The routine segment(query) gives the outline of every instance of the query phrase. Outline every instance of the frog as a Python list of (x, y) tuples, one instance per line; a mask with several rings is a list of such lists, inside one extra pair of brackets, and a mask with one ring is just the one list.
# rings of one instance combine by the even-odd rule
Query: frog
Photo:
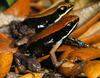
[[(73, 4), (69, 3), (64, 3), (66, 4), (60, 4), (57, 8), (53, 8), (50, 13), (46, 13), (40, 16), (39, 15), (32, 17), (28, 17), (23, 21), (12, 21), (10, 24), (10, 28), (9, 29), (12, 35), (12, 37), (16, 39), (16, 43), (14, 43), (18, 46), (22, 45), (27, 43), (30, 38), (35, 34), (40, 32), (50, 26), (52, 26), (52, 24), (53, 24), (60, 20), (64, 15), (69, 13), (72, 9), (73, 8)], [(18, 45), (17, 43), (18, 41)]]
[[(77, 26), (79, 21), (79, 17), (75, 15), (72, 15), (66, 14), (62, 19), (51, 26), (47, 28), (39, 33), (35, 34), (32, 38), (27, 44), (28, 45), (26, 45), (19, 50), (23, 53), (21, 54), (26, 54), (30, 56), (30, 57), (35, 56), (37, 58), (45, 56), (49, 54), (50, 55), (51, 63), (49, 60), (50, 66), (50, 68), (53, 64), (54, 67), (58, 68), (62, 65), (64, 61), (58, 61), (56, 56), (55, 53), (58, 47), (59, 47), (64, 44), (64, 45), (68, 45), (70, 42), (70, 46), (71, 45), (78, 47), (90, 47), (89, 45), (77, 39), (75, 39), (68, 36), (74, 31)], [(47, 64), (48, 60), (45, 62), (41, 62), (42, 66), (48, 65), (46, 66), (49, 67), (48, 62)], [(32, 66), (32, 61), (30, 64), (34, 69), (34, 66)], [(31, 67), (31, 71), (33, 71), (32, 69)]]
[(62, 44), (66, 45), (70, 44), (68, 45), (73, 45), (79, 47), (89, 47), (89, 45), (77, 39), (71, 38), (69, 36), (72, 32), (77, 26), (79, 19), (79, 17), (75, 15), (70, 15), (66, 14), (61, 20), (54, 24), (50, 27), (49, 27), (41, 32), (34, 35), (32, 39), (28, 44), (29, 49), (28, 47), (28, 49), (32, 56), (34, 54), (36, 55), (34, 56), (41, 57), (47, 54), (48, 54), (49, 50), (50, 51), (54, 44), (58, 42), (58, 41), (62, 41)]
[[(59, 17), (54, 21), (52, 22), (54, 23), (50, 23), (49, 22), (50, 26), (48, 25), (44, 22), (45, 26), (46, 25), (48, 26), (42, 30), (38, 32), (34, 32), (32, 31), (36, 29), (35, 28), (31, 28), (31, 24), (34, 25), (31, 23), (32, 24), (25, 20), (34, 19), (32, 18), (28, 18), (23, 21), (19, 23), (18, 24), (17, 22), (15, 26), (14, 24), (15, 24), (14, 22), (12, 27), (11, 28), (12, 35), (17, 35), (19, 39), (16, 39), (19, 41), (15, 41), (16, 46), (18, 47), (20, 52), (26, 56), (27, 54), (30, 57), (35, 56), (36, 58), (44, 56), (48, 54), (50, 54), (50, 57), (54, 66), (57, 67), (58, 67), (62, 64), (62, 60), (61, 62), (57, 62), (57, 61), (54, 51), (51, 50), (55, 50), (53, 48), (55, 45), (56, 49), (61, 45), (65, 44), (66, 46), (69, 41), (70, 45), (72, 45), (80, 47), (89, 47), (89, 45), (79, 40), (72, 38), (69, 37), (70, 34), (74, 31), (78, 24), (79, 18), (78, 16), (74, 15), (72, 15), (64, 13), (64, 14), (59, 15), (61, 16), (59, 19)], [(33, 61), (32, 61), (28, 64), (32, 66)], [(27, 30), (22, 29), (24, 28), (20, 26), (23, 25), (25, 28)], [(17, 60), (20, 59), (18, 60), (20, 61), (21, 58), (17, 58)], [(17, 29), (15, 28), (19, 29), (13, 31), (13, 29)], [(40, 17), (37, 19), (41, 19), (41, 17)], [(24, 34), (23, 33), (23, 32), (27, 34), (26, 35)], [(26, 42), (22, 42), (24, 41), (23, 40), (25, 41), (26, 38)], [(17, 31), (21, 31), (20, 33)], [(32, 59), (34, 58), (30, 58), (28, 59)], [(57, 12), (59, 9), (58, 7)], [(49, 16), (45, 16), (48, 17), (49, 19)], [(45, 18), (42, 17), (44, 20)], [(30, 69), (29, 67), (26, 68)], [(39, 21), (40, 23), (42, 22), (40, 21)], [(37, 27), (39, 25), (38, 23)], [(30, 26), (29, 27), (29, 28), (26, 27)], [(22, 63), (20, 62), (19, 62), (17, 63)], [(55, 13), (54, 16), (56, 15)], [(27, 37), (29, 36), (30, 38)], [(28, 60), (23, 60), (26, 61)], [(24, 25), (22, 24), (24, 23)], [(28, 63), (27, 61), (26, 63)], [(26, 64), (25, 66), (27, 66)], [(61, 7), (60, 8), (61, 10)], [(26, 24), (25, 22), (26, 21)], [(29, 33), (26, 33), (27, 32)]]

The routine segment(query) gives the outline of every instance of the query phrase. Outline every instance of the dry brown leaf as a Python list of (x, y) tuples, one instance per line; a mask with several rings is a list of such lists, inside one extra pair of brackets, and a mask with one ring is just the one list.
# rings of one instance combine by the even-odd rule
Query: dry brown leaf
[(30, 11), (30, 6), (31, 0), (17, 0), (17, 2), (15, 3), (9, 8), (5, 11), (4, 12), (4, 13), (9, 14), (11, 14), (17, 16), (23, 17), (29, 15), (29, 14), (31, 10)]
[(42, 78), (43, 77), (43, 73), (28, 73), (30, 74), (26, 74), (18, 78)]
[(83, 71), (88, 78), (96, 78), (100, 77), (100, 61), (98, 60), (94, 60), (96, 61), (92, 61), (86, 62), (86, 63), (83, 68)]
[(0, 53), (0, 75), (1, 77), (0, 78), (4, 78), (7, 73), (9, 72), (12, 62), (13, 58), (13, 54), (10, 52), (5, 51), (5, 52)]
[(82, 39), (82, 38), (90, 36), (98, 32), (100, 32), (100, 21), (98, 21), (98, 22), (91, 26), (85, 33), (81, 35), (78, 39)]

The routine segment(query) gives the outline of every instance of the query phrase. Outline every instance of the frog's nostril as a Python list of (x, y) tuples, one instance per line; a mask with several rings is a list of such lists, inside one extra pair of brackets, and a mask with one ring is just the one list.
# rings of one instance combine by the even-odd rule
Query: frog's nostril
[(75, 21), (75, 23), (79, 21), (79, 19), (78, 17)]
[(70, 7), (73, 7), (75, 5), (71, 4), (70, 3)]
[(73, 4), (69, 4), (68, 7), (69, 8), (73, 8), (74, 5)]

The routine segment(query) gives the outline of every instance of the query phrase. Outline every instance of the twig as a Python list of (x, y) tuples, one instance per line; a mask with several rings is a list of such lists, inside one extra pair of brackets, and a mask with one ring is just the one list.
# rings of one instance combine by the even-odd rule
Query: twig
[(47, 59), (47, 57), (48, 59), (50, 55), (46, 55), (46, 56), (41, 57), (36, 60), (39, 62), (41, 62)]
[(96, 14), (91, 20), (86, 23), (81, 27), (73, 32), (70, 36), (76, 38), (77, 38), (85, 32), (96, 22), (100, 19), (100, 12)]
[(84, 38), (83, 38), (80, 40), (86, 42), (84, 43), (92, 44), (98, 42), (100, 42), (100, 33), (96, 33), (98, 34), (95, 34), (91, 36)]
[(93, 25), (91, 25), (93, 26), (89, 28), (85, 33), (81, 35), (78, 39), (81, 39), (92, 35), (98, 32), (100, 33), (100, 21), (98, 22)]

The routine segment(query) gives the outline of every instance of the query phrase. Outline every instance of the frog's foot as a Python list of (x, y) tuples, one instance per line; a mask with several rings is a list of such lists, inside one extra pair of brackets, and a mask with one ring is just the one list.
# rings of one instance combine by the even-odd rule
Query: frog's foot
[(72, 45), (78, 47), (85, 47), (83, 48), (92, 47), (90, 45), (84, 42), (77, 39), (71, 38), (67, 37), (69, 38), (66, 38), (63, 42), (63, 44), (68, 45)]

